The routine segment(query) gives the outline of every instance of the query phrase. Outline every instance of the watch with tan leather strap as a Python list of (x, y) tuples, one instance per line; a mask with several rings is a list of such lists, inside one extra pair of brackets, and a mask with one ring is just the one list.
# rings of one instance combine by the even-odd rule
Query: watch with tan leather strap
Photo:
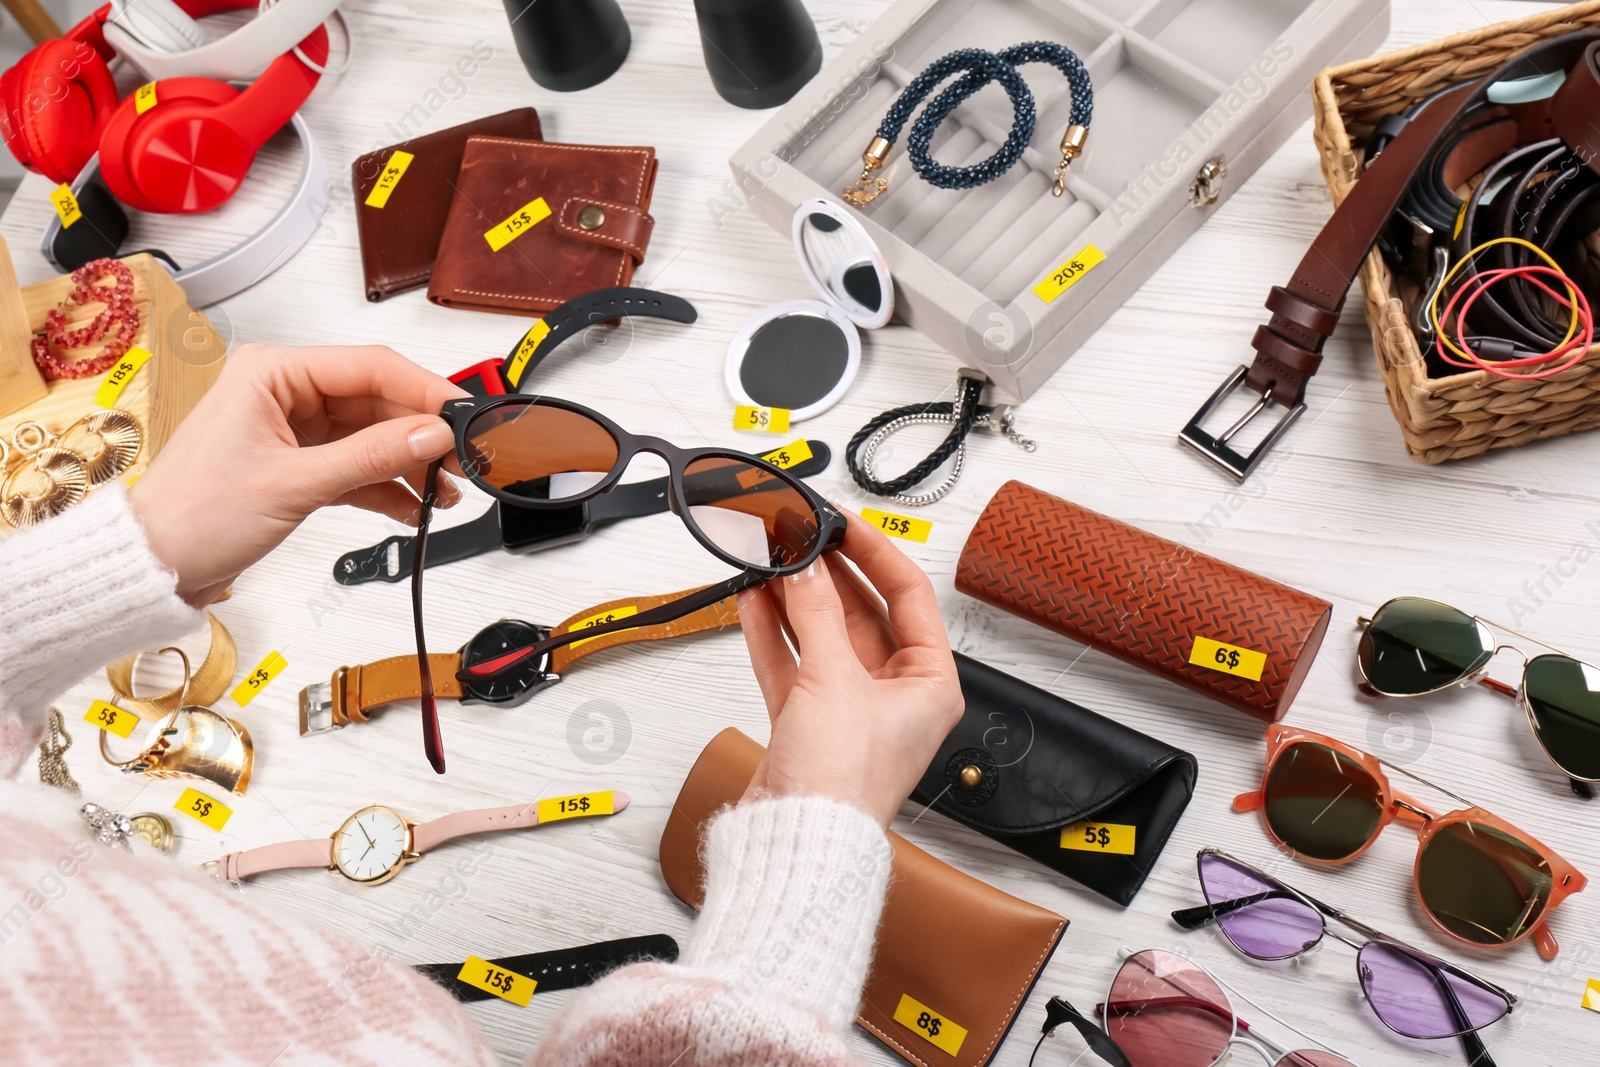
[[(274, 870), (324, 868), (361, 884), (376, 885), (393, 878), (401, 869), (447, 841), (474, 834), (538, 826), (541, 806), (583, 800), (585, 815), (612, 815), (626, 808), (630, 798), (618, 791), (543, 802), (535, 801), (503, 807), (465, 811), (417, 824), (386, 805), (371, 805), (354, 812), (326, 839), (291, 841), (228, 854), (202, 865), (219, 879), (236, 884), (255, 874)], [(596, 798), (609, 799), (609, 805), (596, 804), (592, 810), (588, 802)]]
[[(1323, 345), (1334, 330), (1350, 285), (1424, 162), (1467, 114), (1477, 119), (1502, 117), (1516, 145), (1558, 137), (1587, 168), (1600, 174), (1600, 31), (1588, 30), (1562, 35), (1520, 50), (1515, 59), (1479, 79), (1437, 95), (1372, 160), (1310, 247), (1287, 285), (1273, 287), (1265, 305), (1273, 313), (1268, 323), (1258, 328), (1251, 344), (1257, 353), (1251, 366), (1238, 366), (1182, 430), (1179, 438), (1243, 482), (1303, 410), (1306, 386), (1321, 364)], [(1568, 72), (1552, 96), (1520, 103), (1495, 104), (1490, 89), (1546, 76), (1555, 70)], [(1218, 435), (1203, 430), (1203, 423), (1240, 384), (1257, 395), (1247, 413)], [(1273, 403), (1284, 409), (1275, 425), (1248, 454), (1239, 452), (1229, 442), (1257, 415)], [(1470, 152), (1479, 147), (1469, 138), (1461, 138), (1458, 148)]]
[[(623, 598), (591, 606), (551, 628), (516, 620), (501, 620), (480, 631), (457, 652), (429, 655), (436, 696), (458, 699), (463, 703), (514, 706), (557, 682), (576, 662), (593, 653), (624, 644), (664, 639), (738, 624), (737, 602), (731, 597), (667, 623), (615, 631), (566, 645), (503, 680), (465, 685), (455, 677), (462, 668), (484, 663), (545, 638), (626, 618), (697, 591), (693, 589), (663, 595)], [(364, 665), (338, 667), (328, 682), (309, 685), (300, 692), (300, 732), (303, 737), (365, 722), (373, 709), (396, 701), (420, 698), (421, 684), (416, 654), (390, 657)]]

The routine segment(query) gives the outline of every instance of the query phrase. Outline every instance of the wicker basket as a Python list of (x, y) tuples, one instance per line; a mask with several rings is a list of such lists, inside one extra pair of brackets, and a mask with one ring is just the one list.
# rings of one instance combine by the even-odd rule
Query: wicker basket
[[(1600, 426), (1600, 344), (1570, 369), (1541, 380), (1511, 380), (1479, 370), (1430, 379), (1392, 276), (1379, 252), (1369, 254), (1360, 276), (1366, 293), (1366, 316), (1390, 405), (1401, 428), (1408, 453), (1416, 460), (1430, 464)], [(1380, 116), (1399, 110), (1444, 85), (1470, 80), (1497, 68), (1527, 46), (1574, 30), (1600, 28), (1600, 0), (1588, 0), (1521, 19), (1500, 23), (1426, 44), (1324, 69), (1313, 82), (1315, 136), (1325, 178), (1337, 207), (1360, 176), (1362, 142)]]

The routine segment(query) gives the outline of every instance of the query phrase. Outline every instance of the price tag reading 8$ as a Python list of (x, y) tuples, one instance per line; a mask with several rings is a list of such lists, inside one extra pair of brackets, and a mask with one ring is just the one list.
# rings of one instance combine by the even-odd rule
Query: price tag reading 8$
[(539, 800), (537, 806), (538, 822), (543, 823), (573, 818), (613, 814), (614, 798), (612, 790)]
[(1060, 837), (1061, 849), (1121, 855), (1133, 855), (1135, 851), (1136, 827), (1132, 825), (1085, 822), (1077, 822), (1063, 828)]
[(942, 1051), (952, 1056), (957, 1056), (967, 1034), (967, 1030), (945, 1018), (930, 1008), (908, 995), (902, 995), (893, 1017), (895, 1021), (907, 1027)]
[(527, 1007), (538, 983), (534, 979), (496, 966), (485, 959), (470, 955), (456, 976), (457, 980), (523, 1007)]

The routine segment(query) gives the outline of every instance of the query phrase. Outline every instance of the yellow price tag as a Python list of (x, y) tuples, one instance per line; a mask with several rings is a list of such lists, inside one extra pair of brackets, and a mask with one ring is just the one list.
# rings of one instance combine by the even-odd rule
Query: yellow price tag
[(365, 206), (380, 209), (384, 208), (390, 196), (414, 158), (413, 154), (397, 149), (391, 155), (382, 172), (364, 201)]
[(944, 1018), (909, 995), (903, 995), (893, 1016), (895, 1021), (907, 1027), (942, 1051), (952, 1056), (957, 1055), (967, 1034), (966, 1029)]
[(931, 533), (932, 521), (883, 512), (875, 509), (863, 509), (861, 515), (863, 519), (877, 526), (884, 532), (893, 537), (922, 543), (926, 543)]
[(104, 701), (94, 700), (84, 716), (84, 721), (91, 723), (108, 733), (127, 739), (140, 721), (138, 716), (128, 710), (119, 708)]
[[(576, 630), (591, 628), (632, 616), (637, 614), (638, 610), (636, 606), (626, 606), (610, 609), (582, 619), (570, 626), (568, 632)], [(599, 637), (581, 639), (571, 643), (570, 647), (574, 649)], [(627, 630), (619, 630), (612, 633), (621, 633)]]
[(247, 705), (287, 666), (287, 662), (279, 652), (273, 650), (244, 679), (233, 691), (231, 697), (241, 708)]
[(61, 221), (63, 230), (69, 228), (82, 217), (82, 213), (69, 185), (63, 182), (56, 189), (52, 191), (49, 197)]
[(219, 833), (232, 815), (232, 810), (221, 802), (209, 797), (193, 788), (186, 788), (174, 805), (174, 809), (186, 814)]
[(465, 962), (456, 977), (461, 982), (523, 1007), (527, 1007), (537, 985), (535, 980), (524, 975), (504, 969), (482, 958), (472, 955)]
[(542, 197), (530, 201), (503, 221), (483, 234), (492, 251), (499, 251), (527, 230), (549, 216), (552, 212)]
[(1033, 292), (1043, 301), (1050, 303), (1078, 282), (1091, 270), (1105, 259), (1105, 254), (1094, 245), (1090, 243), (1063, 263), (1046, 278), (1033, 287)]
[(96, 391), (94, 398), (96, 404), (105, 408), (112, 408), (129, 382), (143, 365), (152, 357), (152, 353), (143, 347), (133, 345), (107, 374)]
[(1135, 849), (1136, 827), (1132, 825), (1079, 822), (1062, 828), (1060, 839), (1061, 849), (1121, 855), (1134, 855)]
[(613, 791), (602, 791), (541, 800), (537, 804), (538, 822), (543, 823), (573, 818), (613, 814)]
[(506, 378), (514, 390), (518, 388), (530, 358), (539, 345), (551, 331), (550, 326), (541, 318), (531, 326), (520, 341), (510, 360), (506, 373)]
[(1227, 644), (1196, 634), (1189, 659), (1190, 664), (1256, 681), (1260, 681), (1267, 659), (1266, 654), (1248, 648)]
[(1592, 979), (1587, 980), (1581, 1004), (1582, 1007), (1593, 1011), (1600, 1012), (1600, 979)]
[(787, 469), (811, 459), (813, 455), (806, 440), (802, 438), (772, 451), (761, 455), (760, 458), (781, 469)]
[(153, 108), (157, 105), (157, 83), (153, 81), (140, 86), (135, 92), (135, 99), (136, 113), (141, 115)]
[(744, 405), (736, 406), (733, 425), (734, 429), (760, 432), (787, 433), (791, 414), (789, 409)]

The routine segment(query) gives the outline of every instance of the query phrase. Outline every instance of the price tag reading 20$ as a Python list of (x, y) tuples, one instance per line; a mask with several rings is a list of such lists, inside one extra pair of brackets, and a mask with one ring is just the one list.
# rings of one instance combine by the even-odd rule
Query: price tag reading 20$
[(1256, 681), (1260, 681), (1267, 658), (1266, 654), (1252, 649), (1223, 643), (1207, 637), (1196, 635), (1189, 659), (1189, 664)]
[(1105, 259), (1105, 254), (1091, 243), (1083, 248), (1053, 271), (1050, 275), (1033, 287), (1033, 293), (1046, 303), (1050, 303), (1077, 283), (1091, 270)]
[(555, 798), (551, 798), (538, 801), (537, 808), (538, 821), (542, 823), (589, 816), (613, 814), (614, 798), (612, 791), (602, 791)]
[(967, 1034), (966, 1029), (952, 1022), (910, 996), (902, 995), (893, 1017), (895, 1021), (907, 1027), (944, 1052), (952, 1056), (957, 1056)]
[(549, 216), (552, 212), (541, 196), (526, 204), (500, 223), (483, 234), (492, 251), (498, 252), (522, 234)]
[(457, 980), (523, 1007), (527, 1007), (537, 984), (535, 980), (524, 975), (503, 969), (476, 955), (468, 957), (457, 975)]

